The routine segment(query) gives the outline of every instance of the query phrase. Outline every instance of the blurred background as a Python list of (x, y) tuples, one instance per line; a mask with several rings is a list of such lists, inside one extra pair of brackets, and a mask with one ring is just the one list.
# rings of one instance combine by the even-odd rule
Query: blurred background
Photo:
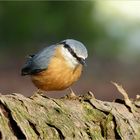
[[(139, 65), (140, 57), (140, 1), (134, 1), (124, 0), (120, 1), (114, 0), (99, 1), (95, 0), (96, 1), (55, 1), (29, 2), (17, 1), (13, 2), (7, 1), (0, 2), (0, 92), (3, 94), (7, 94), (15, 92), (28, 96), (32, 95), (37, 90), (30, 81), (30, 77), (21, 77), (20, 73), (22, 67), (25, 62), (26, 58), (29, 54), (33, 54), (42, 48), (58, 42), (67, 38), (72, 38), (83, 42), (88, 49), (89, 53), (89, 57), (87, 60), (88, 65), (84, 70), (83, 75), (79, 81), (73, 85), (74, 92), (78, 94), (83, 94), (90, 90), (93, 92), (96, 98), (106, 100), (113, 100), (121, 97), (115, 87), (111, 83), (111, 81), (117, 82), (123, 86), (129, 94), (130, 97), (134, 97), (138, 94), (140, 94), (140, 63)], [(68, 89), (64, 91), (56, 92), (47, 92), (48, 96), (53, 97), (60, 97), (70, 92)]]

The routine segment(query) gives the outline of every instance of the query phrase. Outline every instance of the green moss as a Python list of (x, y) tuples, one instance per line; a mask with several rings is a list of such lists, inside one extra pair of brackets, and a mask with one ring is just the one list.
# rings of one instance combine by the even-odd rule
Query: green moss
[(109, 137), (110, 138), (111, 137), (113, 139), (112, 137), (115, 136), (114, 128), (112, 122), (113, 124), (113, 118), (112, 114), (108, 114), (110, 115), (107, 115), (106, 120), (103, 121), (101, 125), (102, 125), (103, 133), (104, 133), (104, 137), (107, 137), (105, 138)]
[(95, 126), (91, 125), (87, 127), (89, 128), (86, 130), (86, 131), (90, 139), (95, 140), (104, 140), (103, 135), (102, 137), (101, 131), (99, 126), (97, 126), (93, 125)]
[(83, 102), (83, 107), (85, 112), (84, 116), (86, 120), (86, 121), (90, 121), (99, 122), (107, 117), (106, 116), (106, 115), (100, 111), (96, 109), (93, 108), (89, 103)]
[[(88, 103), (87, 102), (83, 102), (83, 106), (85, 113), (84, 115), (86, 123), (87, 122), (89, 122), (88, 126), (87, 133), (91, 139), (96, 140), (101, 140), (105, 139), (103, 137), (105, 136), (102, 136), (102, 131), (100, 127), (101, 123), (105, 121), (106, 119), (106, 114), (105, 114), (102, 112), (98, 110), (92, 106)], [(92, 125), (91, 123), (92, 121)]]

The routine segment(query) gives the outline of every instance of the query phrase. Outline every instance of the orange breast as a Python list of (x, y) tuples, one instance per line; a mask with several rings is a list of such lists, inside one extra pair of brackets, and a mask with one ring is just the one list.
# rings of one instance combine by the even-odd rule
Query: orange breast
[(69, 67), (66, 61), (61, 54), (60, 49), (59, 47), (56, 51), (55, 56), (50, 60), (50, 64), (48, 66), (47, 70), (41, 72), (37, 74), (31, 76), (32, 80), (35, 85), (36, 86), (40, 89), (48, 91), (55, 90), (62, 90), (67, 88), (71, 86), (74, 82), (78, 80), (81, 74), (82, 70), (82, 66), (81, 64), (77, 65), (77, 67), (73, 69), (74, 68)]

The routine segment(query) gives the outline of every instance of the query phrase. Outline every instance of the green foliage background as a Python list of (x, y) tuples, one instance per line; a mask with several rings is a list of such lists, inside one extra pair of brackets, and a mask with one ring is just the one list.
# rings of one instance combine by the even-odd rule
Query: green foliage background
[[(13, 53), (12, 49), (14, 49), (16, 56), (18, 50), (18, 54), (24, 54), (28, 50), (36, 50), (35, 47), (39, 48), (39, 45), (45, 43), (49, 44), (55, 43), (62, 40), (67, 38), (71, 38), (79, 40), (86, 45), (88, 49), (92, 50), (96, 47), (98, 47), (98, 43), (101, 39), (107, 37), (104, 29), (103, 24), (99, 24), (94, 17), (94, 1), (57, 1), (27, 2), (19, 1), (12, 2), (8, 1), (6, 2), (0, 2), (0, 28), (1, 26), (0, 33), (0, 48), (4, 48), (3, 49)], [(108, 37), (103, 45), (108, 44), (107, 41), (109, 39)], [(112, 53), (103, 48), (104, 53), (107, 52)], [(112, 51), (110, 47), (110, 51)]]
[(9, 45), (12, 43), (22, 43), (26, 41), (32, 42), (35, 41), (40, 41), (44, 40), (45, 41), (50, 42), (63, 39), (66, 38), (74, 38), (85, 41), (93, 41), (97, 35), (95, 35), (96, 23), (92, 21), (93, 2), (59, 2), (43, 1), (45, 2), (19, 2), (15, 1), (17, 2), (0, 2), (0, 23), (1, 29), (0, 34), (1, 42), (5, 43)]

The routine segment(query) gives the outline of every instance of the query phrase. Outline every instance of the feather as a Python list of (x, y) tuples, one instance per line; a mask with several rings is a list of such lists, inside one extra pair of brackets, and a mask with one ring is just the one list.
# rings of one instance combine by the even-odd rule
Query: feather
[(38, 73), (46, 69), (47, 69), (50, 59), (51, 59), (55, 52), (55, 48), (57, 47), (56, 45), (52, 45), (52, 46), (47, 47), (43, 49), (34, 55), (30, 55), (27, 60), (21, 71), (21, 75), (30, 75)]

